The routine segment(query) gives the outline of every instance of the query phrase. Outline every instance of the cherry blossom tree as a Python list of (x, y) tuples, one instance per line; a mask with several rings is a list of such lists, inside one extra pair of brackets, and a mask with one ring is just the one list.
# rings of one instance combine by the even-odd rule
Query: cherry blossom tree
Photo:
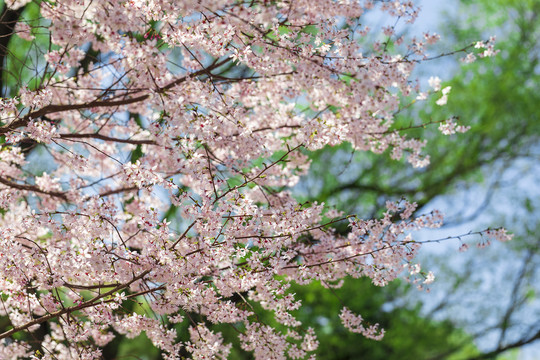
[[(423, 271), (413, 259), (421, 245), (410, 233), (424, 227), (439, 227), (443, 218), (439, 212), (413, 216), (417, 204), (403, 200), (388, 204), (382, 218), (364, 219), (318, 203), (298, 203), (288, 191), (309, 168), (307, 152), (348, 141), (357, 151), (388, 152), (393, 159), (406, 158), (413, 168), (428, 165), (430, 156), (421, 153), (425, 141), (406, 137), (406, 129), (392, 127), (395, 114), (418, 99), (435, 96), (443, 106), (452, 90), (433, 79), (433, 90), (424, 93), (410, 75), (417, 64), (443, 55), (429, 56), (426, 49), (439, 38), (435, 33), (408, 39), (396, 33), (396, 25), (372, 30), (363, 25), (366, 15), (376, 10), (400, 22), (413, 23), (419, 12), (411, 1), (165, 1), (7, 0), (3, 12), (2, 75), (0, 177), (0, 267), (1, 315), (9, 318), (9, 327), (0, 336), (0, 358), (99, 359), (102, 347), (119, 335), (135, 337), (144, 332), (166, 359), (177, 359), (186, 352), (196, 359), (227, 358), (232, 346), (210, 324), (230, 324), (237, 332), (241, 347), (260, 359), (308, 358), (318, 343), (314, 329), (303, 327), (293, 314), (302, 302), (287, 290), (291, 283), (308, 284), (317, 280), (327, 288), (338, 287), (344, 277), (367, 277), (381, 287), (403, 274), (421, 288), (433, 281), (433, 273)], [(338, 315), (347, 329), (379, 340), (385, 331), (344, 307)], [(446, 54), (463, 52), (469, 59), (494, 55), (492, 38)], [(467, 130), (450, 119), (435, 120), (444, 134)], [(179, 341), (173, 324), (188, 322), (190, 341)], [(510, 236), (502, 229), (482, 232), (484, 239), (508, 240)], [(259, 319), (258, 308), (273, 313), (279, 329)], [(30, 45), (23, 54), (6, 46), (14, 40)], [(31, 336), (46, 324), (46, 333), (36, 346)], [(334, 231), (332, 224), (348, 223), (347, 235)], [(40, 148), (42, 168), (37, 170), (34, 149)], [(141, 303), (140, 311), (129, 311), (128, 303)]]

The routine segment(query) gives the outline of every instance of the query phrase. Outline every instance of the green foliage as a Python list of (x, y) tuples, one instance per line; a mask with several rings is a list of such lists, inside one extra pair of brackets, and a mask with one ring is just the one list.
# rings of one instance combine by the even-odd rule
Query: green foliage
[[(405, 284), (394, 282), (385, 288), (376, 287), (367, 279), (347, 279), (342, 288), (329, 291), (318, 283), (307, 287), (296, 287), (292, 289), (303, 301), (303, 308), (299, 318), (306, 327), (320, 328), (319, 335), (320, 344), (317, 353), (319, 359), (430, 359), (443, 355), (447, 358), (466, 345), (474, 349), (468, 336), (456, 328), (449, 322), (437, 322), (421, 317), (420, 306), (409, 308), (400, 306), (400, 300), (409, 289)], [(379, 323), (386, 331), (385, 337), (379, 342), (367, 339), (360, 335), (352, 333), (345, 329), (337, 316), (343, 306), (346, 306), (356, 313), (361, 314), (367, 323)]]
[(117, 351), (114, 358), (119, 359), (130, 359), (149, 360), (160, 359), (159, 351), (152, 343), (145, 334), (142, 334), (137, 337), (133, 339), (121, 338), (113, 340), (117, 343), (115, 344), (114, 343), (109, 345), (111, 349), (114, 345), (118, 346)]
[(43, 70), (46, 66), (41, 52), (49, 47), (49, 35), (44, 22), (40, 19), (39, 10), (39, 2), (30, 2), (23, 7), (16, 11), (6, 9), (3, 0), (0, 4), (3, 16), (8, 16), (10, 12), (18, 14), (11, 16), (16, 16), (20, 21), (28, 23), (35, 27), (32, 34), (36, 39), (31, 42), (14, 35), (7, 36), (2, 42), (7, 42), (7, 47), (0, 50), (3, 71), (1, 79), (2, 95), (6, 97), (15, 95), (21, 86), (25, 85), (32, 90), (37, 88), (43, 83)]

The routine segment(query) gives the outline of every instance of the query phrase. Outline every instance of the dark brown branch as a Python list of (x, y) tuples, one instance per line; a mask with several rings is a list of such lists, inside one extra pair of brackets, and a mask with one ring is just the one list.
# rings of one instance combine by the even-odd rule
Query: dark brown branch
[[(66, 104), (64, 105), (54, 104), (46, 106), (40, 109), (29, 113), (23, 117), (13, 121), (8, 125), (0, 128), (0, 136), (19, 127), (25, 126), (32, 120), (51, 113), (56, 113), (69, 111), (103, 107), (115, 107), (137, 103), (146, 100), (150, 97), (150, 94), (145, 94), (137, 97), (117, 100), (114, 97), (106, 100), (95, 100), (87, 103), (77, 104)], [(216, 62), (206, 68), (200, 70), (173, 81), (162, 88), (158, 89), (159, 92), (164, 92), (186, 81), (190, 78), (206, 74), (210, 71), (219, 67), (230, 61), (230, 57), (221, 61)]]
[(94, 306), (100, 303), (100, 299), (105, 298), (121, 290), (128, 288), (133, 283), (141, 279), (152, 271), (150, 270), (146, 270), (125, 284), (121, 284), (115, 287), (111, 290), (102, 294), (95, 296), (95, 297), (80, 304), (65, 308), (48, 314), (28, 322), (23, 325), (17, 326), (1, 334), (0, 335), (0, 339), (3, 339), (16, 333), (25, 330), (34, 325), (39, 324), (66, 314), (69, 314), (79, 310)]
[(59, 137), (63, 139), (66, 138), (70, 139), (73, 138), (81, 139), (79, 138), (92, 138), (101, 140), (105, 141), (109, 141), (121, 143), (125, 143), (137, 145), (141, 145), (145, 144), (150, 145), (156, 145), (156, 142), (152, 140), (139, 140), (125, 139), (115, 138), (107, 136), (97, 133), (74, 133), (72, 134), (60, 134)]
[(193, 221), (179, 238), (173, 243), (169, 249), (169, 250), (173, 250), (176, 245), (185, 237), (191, 228), (195, 225), (198, 220), (198, 219), (194, 221)]
[(135, 186), (131, 186), (133, 187), (121, 188), (109, 190), (99, 194), (99, 197), (103, 197), (112, 195), (124, 192), (134, 191), (139, 190), (139, 188)]
[(39, 189), (36, 185), (23, 184), (19, 184), (8, 180), (4, 178), (0, 177), (0, 183), (5, 185), (11, 188), (25, 191), (29, 191), (42, 194), (60, 198), (65, 201), (69, 200), (64, 192), (50, 191), (46, 191)]
[(63, 286), (73, 289), (86, 290), (90, 290), (108, 288), (116, 287), (121, 284), (117, 283), (109, 284), (88, 285), (81, 285), (68, 283), (64, 283)]

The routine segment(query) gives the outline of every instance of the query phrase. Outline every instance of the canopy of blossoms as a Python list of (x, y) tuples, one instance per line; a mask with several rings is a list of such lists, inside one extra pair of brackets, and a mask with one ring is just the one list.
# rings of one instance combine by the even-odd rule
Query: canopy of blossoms
[[(406, 158), (415, 168), (429, 164), (429, 157), (421, 154), (424, 140), (405, 138), (405, 132), (392, 129), (394, 116), (404, 105), (403, 100), (435, 95), (443, 106), (450, 90), (433, 79), (433, 90), (426, 95), (410, 77), (415, 65), (428, 58), (424, 48), (438, 39), (435, 33), (407, 40), (396, 34), (394, 27), (371, 30), (362, 24), (371, 11), (381, 11), (403, 23), (413, 22), (419, 12), (410, 1), (319, 0), (271, 1), (191, 0), (106, 1), (102, 0), (14, 1), (5, 1), (13, 12), (39, 6), (38, 18), (19, 18), (13, 34), (43, 50), (38, 59), (24, 58), (35, 73), (32, 81), (9, 88), (12, 96), (1, 99), (0, 204), (0, 290), (2, 297), (1, 315), (9, 318), (11, 327), (0, 336), (0, 358), (100, 359), (100, 349), (119, 334), (134, 338), (144, 332), (166, 359), (179, 359), (182, 350), (196, 359), (226, 359), (231, 346), (207, 324), (229, 323), (237, 330), (242, 349), (253, 352), (255, 359), (309, 358), (318, 345), (314, 329), (305, 329), (293, 314), (302, 302), (287, 290), (291, 282), (306, 284), (317, 280), (331, 288), (346, 276), (369, 277), (381, 287), (405, 272), (419, 287), (434, 280), (412, 261), (420, 246), (409, 234), (415, 229), (440, 226), (443, 217), (436, 212), (413, 218), (415, 203), (389, 203), (381, 219), (361, 219), (317, 203), (297, 203), (289, 190), (309, 168), (308, 152), (348, 141), (358, 151), (389, 152), (394, 159)], [(345, 308), (339, 315), (348, 329), (379, 340), (384, 331)], [(48, 172), (32, 172), (25, 143), (45, 149), (50, 163)], [(39, 346), (39, 352), (14, 335), (36, 331), (45, 322), (50, 330)], [(494, 54), (491, 40), (461, 49), (469, 58)], [(258, 317), (253, 304), (273, 313), (286, 332), (264, 323)], [(151, 313), (126, 312), (123, 303), (144, 300)], [(179, 341), (173, 324), (189, 323), (190, 341)], [(439, 126), (445, 134), (466, 130), (449, 120)], [(334, 232), (331, 224), (348, 221), (350, 231), (344, 236)], [(486, 235), (503, 240), (509, 238), (503, 230), (493, 230)], [(165, 214), (176, 214), (172, 226)]]

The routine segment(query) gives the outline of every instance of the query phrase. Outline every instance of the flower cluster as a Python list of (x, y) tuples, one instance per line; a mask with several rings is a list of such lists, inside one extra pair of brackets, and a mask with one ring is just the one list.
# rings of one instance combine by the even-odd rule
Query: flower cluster
[(466, 132), (470, 130), (470, 126), (467, 126), (459, 125), (455, 122), (455, 118), (450, 118), (445, 121), (440, 123), (438, 130), (442, 132), (441, 133), (445, 135), (451, 135), (456, 133), (457, 132), (462, 133)]
[(367, 328), (362, 325), (364, 319), (359, 315), (355, 315), (346, 307), (342, 309), (342, 310), (339, 316), (344, 326), (352, 332), (359, 333), (363, 335), (368, 338), (375, 340), (382, 340), (385, 333), (384, 329), (379, 329), (379, 324), (369, 325)]
[[(427, 97), (412, 85), (411, 72), (426, 56), (425, 49), (440, 37), (428, 33), (421, 40), (399, 37), (392, 48), (379, 43), (365, 48), (365, 39), (379, 31), (360, 26), (367, 10), (376, 7), (392, 16), (414, 21), (419, 12), (412, 1), (353, 1), (237, 2), (225, 0), (145, 1), (60, 0), (39, 2), (39, 17), (14, 28), (43, 53), (32, 89), (21, 88), (15, 97), (0, 100), (1, 134), (6, 140), (0, 151), (0, 293), (3, 301), (0, 312), (13, 326), (1, 335), (0, 358), (30, 357), (30, 344), (15, 340), (20, 332), (34, 332), (46, 321), (49, 332), (31, 345), (41, 348), (38, 359), (99, 359), (102, 348), (118, 335), (134, 338), (143, 332), (166, 359), (179, 359), (184, 353), (198, 359), (225, 359), (231, 351), (231, 341), (212, 326), (230, 323), (238, 332), (239, 345), (259, 359), (308, 359), (319, 345), (314, 330), (304, 328), (295, 313), (303, 304), (290, 290), (290, 283), (308, 284), (319, 280), (325, 287), (338, 287), (346, 276), (368, 277), (379, 287), (403, 275), (422, 285), (434, 280), (411, 264), (421, 245), (410, 234), (420, 228), (441, 226), (441, 213), (416, 215), (417, 204), (405, 201), (389, 204), (380, 218), (364, 219), (315, 202), (298, 203), (290, 190), (309, 169), (308, 151), (349, 142), (356, 151), (387, 152), (396, 160), (405, 156), (414, 167), (428, 166), (430, 156), (422, 154), (425, 140), (406, 137), (406, 132), (392, 127), (403, 97)], [(378, 340), (384, 331), (363, 324), (362, 318), (344, 309), (340, 316), (347, 329)], [(37, 145), (46, 160), (33, 170), (26, 153)], [(270, 314), (279, 326), (272, 327), (260, 320), (257, 308)], [(189, 339), (180, 339), (175, 327), (179, 322), (190, 326)], [(39, 31), (48, 31), (46, 46), (29, 36)], [(488, 235), (502, 241), (510, 239), (504, 230), (492, 230)], [(440, 126), (446, 134), (465, 129), (448, 122)], [(338, 233), (332, 225), (349, 222), (346, 233)], [(429, 80), (436, 93), (441, 90), (440, 79)], [(445, 104), (450, 88), (446, 86), (438, 103)], [(22, 6), (28, 1), (6, 1), (11, 8)], [(388, 38), (397, 36), (392, 29), (384, 30)]]
[(134, 163), (127, 163), (123, 165), (123, 169), (126, 177), (126, 182), (133, 184), (139, 188), (146, 187), (154, 185), (163, 183), (164, 179), (157, 173), (155, 172), (156, 166), (151, 169), (146, 169), (142, 167), (140, 161), (138, 160)]

